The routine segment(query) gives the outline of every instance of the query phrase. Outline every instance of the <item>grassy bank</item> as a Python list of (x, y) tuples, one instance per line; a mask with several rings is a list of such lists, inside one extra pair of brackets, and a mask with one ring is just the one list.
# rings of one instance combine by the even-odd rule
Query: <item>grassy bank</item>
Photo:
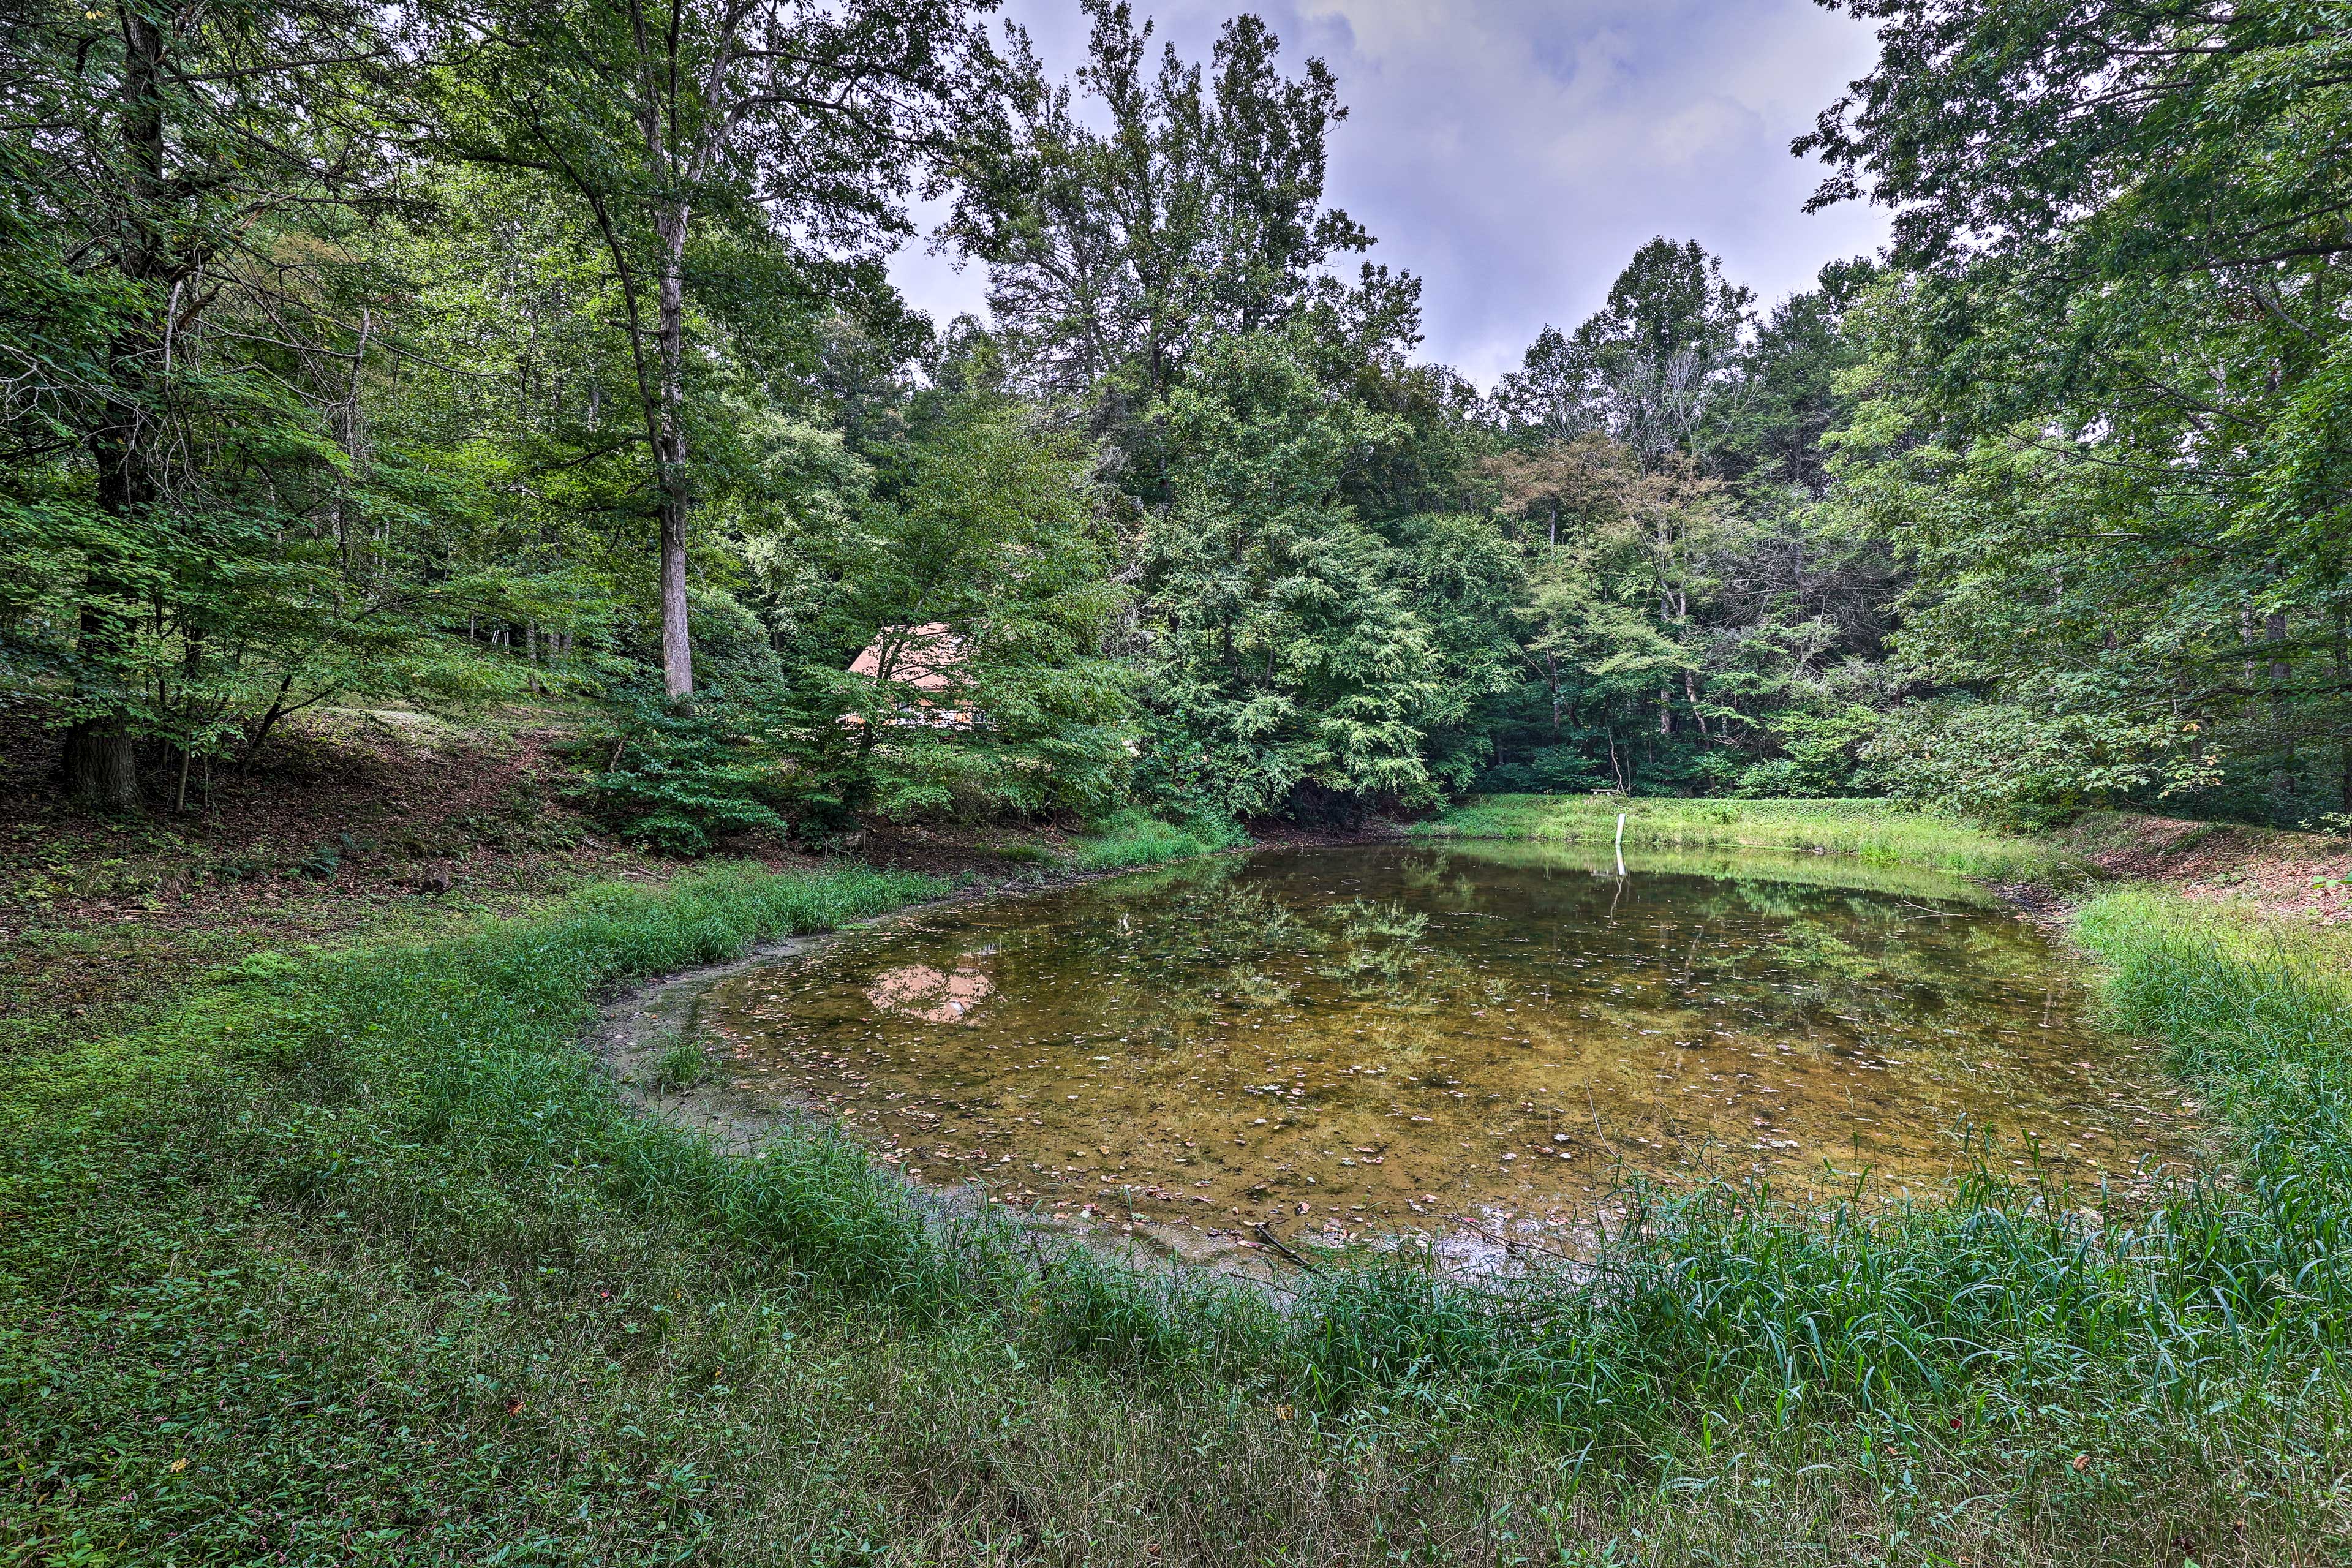
[(1072, 845), (1069, 862), (1080, 871), (1097, 873), (1168, 864), (1240, 847), (1248, 842), (1247, 835), (1228, 824), (1174, 825), (1139, 809), (1119, 812)]
[[(2340, 991), (2309, 967), (2282, 1003), (2268, 939), (2213, 934), (2189, 912), (2095, 904), (2084, 934), (2115, 964), (2117, 1006), (2164, 1036), (2247, 1134), (2245, 1190), (2181, 1188), (2167, 1209), (2091, 1232), (2033, 1188), (1987, 1179), (1936, 1210), (1794, 1220), (1724, 1193), (1642, 1206), (1595, 1276), (1464, 1291), (1407, 1266), (1312, 1279), (1289, 1311), (1244, 1287), (1171, 1284), (1082, 1256), (1055, 1262), (999, 1224), (941, 1227), (845, 1142), (814, 1130), (743, 1161), (629, 1110), (572, 1044), (602, 986), (733, 953), (764, 935), (853, 921), (929, 890), (919, 878), (717, 870), (658, 889), (595, 889), (537, 916), (224, 974), (147, 1031), (0, 1068), (0, 1548), (14, 1561), (1448, 1563), (1806, 1562), (2307, 1563), (2345, 1542), (2332, 1495), (2348, 1414), (2336, 1363), (2352, 1294), (2334, 1264), (2341, 1145), (2324, 1079), (2348, 1043)], [(2188, 1015), (2164, 1002), (2187, 976), (2222, 998)]]
[(1804, 850), (1852, 855), (1868, 861), (1916, 865), (1954, 875), (1998, 881), (2071, 882), (2080, 877), (2080, 863), (2067, 852), (2032, 838), (2000, 834), (1947, 819), (1894, 808), (1875, 799), (1760, 800), (1496, 795), (1475, 798), (1409, 830), (1414, 837), (1433, 840), (1453, 837), (1587, 844), (1613, 842), (1619, 813), (1625, 815), (1624, 841), (1629, 847), (1738, 847)]

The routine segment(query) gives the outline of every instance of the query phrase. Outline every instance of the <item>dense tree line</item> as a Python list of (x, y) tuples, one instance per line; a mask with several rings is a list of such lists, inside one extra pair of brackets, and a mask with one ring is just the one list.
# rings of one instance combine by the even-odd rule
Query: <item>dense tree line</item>
[[(1098, 812), (1137, 799), (1171, 813), (1344, 820), (1479, 789), (1904, 795), (2019, 816), (2114, 801), (2352, 826), (2344, 163), (2347, 29), (2305, 5), (1850, 0), (1881, 31), (1881, 60), (1797, 147), (1828, 167), (1819, 203), (1871, 197), (1896, 210), (1896, 242), (1765, 307), (1696, 240), (1643, 246), (1588, 321), (1544, 328), (1491, 395), (1418, 356), (1420, 289), (1325, 193), (1341, 84), (1244, 15), (1189, 62), (1118, 0), (1087, 0), (1087, 60), (1067, 81), (967, 0), (581, 0), (61, 5), (16, 0), (1, 46), (0, 691), (63, 732), (63, 786), (102, 807), (184, 802), (190, 772), (240, 764), (306, 707), (543, 697), (579, 704), (585, 794), (645, 838), (687, 851), (738, 828), (831, 832), (858, 814)], [(987, 270), (991, 321), (935, 323), (908, 310), (882, 272), (918, 193), (947, 198), (934, 242)]]

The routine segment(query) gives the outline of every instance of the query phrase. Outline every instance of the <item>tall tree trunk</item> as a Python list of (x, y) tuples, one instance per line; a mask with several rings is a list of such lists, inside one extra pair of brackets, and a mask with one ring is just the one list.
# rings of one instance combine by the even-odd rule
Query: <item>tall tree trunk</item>
[[(2333, 657), (2337, 702), (2340, 706), (2352, 692), (2352, 637), (2347, 637), (2347, 612), (2339, 603), (2334, 613), (2335, 631)], [(2337, 809), (2347, 817), (2352, 817), (2352, 731), (2347, 731), (2339, 744), (2340, 771)]]
[(101, 717), (79, 721), (66, 731), (59, 771), (61, 784), (67, 794), (91, 809), (112, 812), (136, 811), (141, 805), (133, 739), (127, 724), (118, 718)]
[[(2274, 753), (2271, 787), (2273, 799), (2284, 805), (2293, 794), (2296, 766), (2296, 749), (2288, 725), (2286, 684), (2289, 673), (2288, 662), (2274, 652), (2267, 666), (2270, 714), (2274, 745), (2280, 749)], [(2283, 612), (2271, 612), (2264, 619), (2264, 640), (2274, 647), (2286, 639), (2289, 620)]]
[(690, 501), (687, 488), (687, 449), (683, 421), (683, 255), (690, 217), (689, 208), (682, 202), (663, 216), (660, 226), (663, 268), (658, 294), (661, 404), (656, 458), (659, 473), (662, 649), (665, 693), (674, 703), (688, 700), (694, 689), (687, 587), (687, 529)]
[[(98, 710), (74, 723), (65, 734), (59, 780), (68, 794), (96, 810), (135, 810), (140, 804), (133, 734), (119, 699), (110, 693), (132, 648), (137, 628), (131, 589), (100, 567), (85, 583), (78, 648), (83, 704)], [(164, 199), (164, 114), (161, 88), (166, 39), (163, 28), (140, 7), (124, 6), (122, 14), (126, 47), (121, 105), (121, 134), (131, 176), (116, 268), (133, 287), (160, 285), (168, 265), (163, 248), (160, 209)], [(159, 497), (151, 448), (154, 411), (150, 405), (152, 359), (164, 330), (149, 304), (147, 317), (118, 334), (109, 348), (110, 405), (91, 442), (100, 509), (135, 529)]]

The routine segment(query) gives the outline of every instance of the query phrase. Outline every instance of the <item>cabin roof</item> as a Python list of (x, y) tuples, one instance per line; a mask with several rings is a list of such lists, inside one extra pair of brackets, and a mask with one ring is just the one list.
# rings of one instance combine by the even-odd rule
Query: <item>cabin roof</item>
[(895, 635), (904, 639), (895, 660), (893, 679), (923, 690), (941, 690), (950, 687), (952, 670), (966, 659), (966, 640), (946, 623), (927, 623), (912, 626), (885, 627), (852, 662), (848, 672), (876, 678), (880, 676), (882, 643)]

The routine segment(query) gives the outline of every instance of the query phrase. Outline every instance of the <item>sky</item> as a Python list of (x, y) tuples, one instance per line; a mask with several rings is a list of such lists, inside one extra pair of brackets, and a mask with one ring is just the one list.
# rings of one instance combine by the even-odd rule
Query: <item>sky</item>
[[(1766, 303), (1809, 286), (1824, 261), (1875, 250), (1887, 236), (1885, 212), (1852, 204), (1808, 216), (1801, 209), (1820, 170), (1790, 155), (1789, 144), (1874, 58), (1868, 27), (1801, 0), (1137, 0), (1136, 7), (1189, 58), (1204, 61), (1220, 22), (1237, 9), (1255, 9), (1280, 36), (1290, 73), (1310, 54), (1332, 67), (1350, 117), (1333, 132), (1328, 196), (1378, 237), (1372, 258), (1423, 279), (1424, 358), (1451, 364), (1489, 388), (1548, 322), (1569, 329), (1594, 311), (1634, 248), (1654, 236), (1699, 239)], [(917, 241), (894, 258), (892, 275), (911, 303), (944, 321), (961, 310), (984, 316), (984, 271), (977, 262), (961, 271)], [(1029, 28), (1047, 63), (1065, 75), (1081, 58), (1087, 31), (1076, 0), (1009, 0), (1003, 14)]]

